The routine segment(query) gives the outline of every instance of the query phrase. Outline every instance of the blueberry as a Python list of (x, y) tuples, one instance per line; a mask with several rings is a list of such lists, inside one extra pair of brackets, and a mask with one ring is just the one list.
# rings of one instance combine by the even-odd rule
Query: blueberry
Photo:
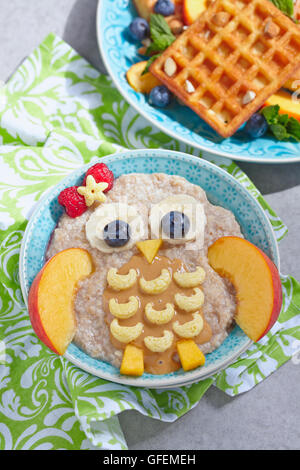
[(103, 233), (104, 239), (108, 246), (115, 247), (121, 247), (125, 245), (129, 241), (130, 237), (130, 228), (127, 222), (120, 220), (116, 220), (107, 224), (104, 228)]
[(188, 233), (190, 226), (190, 221), (188, 217), (184, 213), (177, 211), (170, 211), (162, 217), (161, 221), (162, 229), (166, 236), (171, 239), (179, 239), (184, 237)]
[(129, 30), (131, 35), (134, 40), (142, 40), (149, 37), (150, 33), (150, 30), (148, 22), (145, 19), (138, 17), (133, 20), (129, 26)]
[(265, 118), (262, 114), (258, 113), (254, 113), (250, 118), (246, 124), (245, 129), (248, 134), (253, 138), (258, 138), (262, 136), (267, 132), (268, 126), (267, 122)]
[(170, 102), (171, 100), (171, 96), (172, 96), (169, 90), (163, 85), (161, 85), (154, 87), (151, 91), (149, 96), (149, 100), (150, 104), (153, 104), (154, 106), (163, 107), (167, 106)]
[(174, 14), (175, 8), (174, 3), (170, 0), (158, 0), (155, 5), (154, 8), (154, 12), (158, 14), (160, 14), (164, 16), (168, 16)]

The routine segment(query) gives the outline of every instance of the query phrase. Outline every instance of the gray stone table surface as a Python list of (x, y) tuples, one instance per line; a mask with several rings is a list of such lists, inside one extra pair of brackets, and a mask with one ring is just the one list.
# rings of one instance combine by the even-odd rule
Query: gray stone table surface
[[(119, 417), (130, 449), (300, 449), (300, 389), (299, 385), (300, 367), (295, 361), (290, 361), (271, 376), (249, 392), (232, 399), (212, 386), (195, 408), (174, 423), (170, 424), (146, 418), (134, 411), (126, 412)], [(73, 47), (97, 68), (106, 73), (99, 54), (96, 39), (96, 16), (97, 0), (0, 0), (0, 80), (6, 81), (23, 60), (43, 39), (49, 32), (55, 32)], [(246, 163), (240, 163), (240, 167), (245, 171), (289, 228), (289, 235), (280, 243), (281, 263), (281, 272), (292, 275), (300, 280), (300, 236), (300, 163), (280, 165), (270, 165)]]

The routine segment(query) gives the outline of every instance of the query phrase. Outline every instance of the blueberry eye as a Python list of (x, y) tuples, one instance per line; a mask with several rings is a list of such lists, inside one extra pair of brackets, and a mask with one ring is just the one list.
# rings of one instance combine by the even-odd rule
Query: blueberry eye
[(178, 239), (183, 238), (188, 233), (190, 226), (190, 221), (188, 217), (184, 213), (177, 211), (171, 211), (166, 214), (162, 217), (161, 223), (162, 229), (166, 236), (171, 239)]
[(125, 245), (129, 242), (130, 236), (130, 228), (128, 223), (124, 221), (120, 220), (116, 220), (109, 223), (104, 227), (103, 232), (103, 236), (104, 240), (108, 246), (115, 247), (121, 247)]

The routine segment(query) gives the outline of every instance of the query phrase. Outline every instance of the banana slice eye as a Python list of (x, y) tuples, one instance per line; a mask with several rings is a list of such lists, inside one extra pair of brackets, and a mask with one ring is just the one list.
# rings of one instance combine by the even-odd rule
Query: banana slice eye
[(140, 278), (139, 281), (140, 286), (143, 292), (149, 294), (158, 294), (164, 292), (169, 286), (171, 282), (171, 275), (168, 269), (164, 268), (161, 272), (160, 276), (152, 280), (148, 281), (147, 282), (144, 278)]
[(151, 229), (151, 237), (155, 239), (162, 239), (171, 244), (180, 244), (195, 240), (199, 241), (199, 246), (202, 247), (204, 242), (204, 233), (206, 222), (206, 218), (203, 204), (190, 195), (182, 194), (176, 194), (168, 197), (156, 204), (151, 209), (149, 218)]
[(128, 289), (134, 285), (136, 283), (137, 279), (137, 273), (135, 269), (130, 269), (128, 274), (124, 275), (117, 274), (117, 269), (115, 268), (110, 268), (107, 274), (107, 281), (109, 286), (114, 290), (118, 291)]
[(129, 298), (129, 302), (125, 303), (118, 303), (116, 299), (112, 298), (109, 301), (109, 309), (111, 314), (117, 318), (122, 319), (126, 319), (131, 317), (136, 314), (137, 311), (139, 307), (139, 302), (138, 298), (134, 296), (130, 296)]
[(86, 224), (86, 236), (91, 246), (104, 253), (120, 252), (131, 249), (136, 243), (144, 238), (147, 232), (147, 223), (139, 213), (137, 207), (128, 205), (124, 203), (105, 203), (94, 210)]
[(148, 336), (144, 338), (144, 342), (146, 346), (150, 351), (155, 352), (163, 352), (170, 348), (173, 342), (174, 336), (172, 332), (168, 330), (164, 330), (164, 335), (160, 337)]
[(143, 323), (140, 322), (133, 326), (129, 327), (124, 326), (120, 326), (117, 319), (116, 318), (111, 322), (110, 326), (110, 330), (113, 337), (122, 343), (129, 343), (135, 340), (139, 337), (143, 330)]
[(165, 324), (169, 322), (173, 317), (175, 312), (174, 309), (174, 305), (170, 303), (166, 303), (166, 308), (163, 310), (155, 310), (153, 307), (153, 303), (148, 303), (145, 307), (145, 314), (148, 320), (152, 323), (159, 325)]
[(190, 288), (195, 287), (203, 282), (205, 278), (205, 272), (203, 268), (199, 267), (198, 266), (194, 272), (187, 272), (181, 273), (179, 272), (175, 272), (173, 277), (175, 281), (180, 287), (185, 288)]
[(203, 305), (204, 301), (204, 294), (201, 289), (197, 288), (194, 288), (194, 290), (195, 294), (191, 296), (186, 296), (179, 293), (175, 294), (175, 302), (179, 308), (187, 312), (191, 312), (197, 310)]
[(175, 333), (179, 336), (183, 338), (192, 338), (196, 336), (202, 331), (203, 327), (203, 321), (202, 317), (199, 313), (195, 313), (191, 316), (193, 316), (193, 320), (186, 322), (183, 324), (179, 324), (179, 322), (175, 321), (172, 326)]

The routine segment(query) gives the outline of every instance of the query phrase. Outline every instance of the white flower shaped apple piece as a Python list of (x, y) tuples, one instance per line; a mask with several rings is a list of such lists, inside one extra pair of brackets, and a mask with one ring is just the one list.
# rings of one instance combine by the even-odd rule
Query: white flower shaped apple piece
[(109, 187), (107, 182), (101, 182), (97, 183), (92, 175), (88, 175), (86, 180), (86, 184), (85, 186), (81, 186), (77, 188), (77, 192), (81, 195), (84, 196), (86, 205), (89, 207), (95, 202), (97, 201), (102, 203), (105, 202), (106, 198), (105, 194), (102, 192)]

